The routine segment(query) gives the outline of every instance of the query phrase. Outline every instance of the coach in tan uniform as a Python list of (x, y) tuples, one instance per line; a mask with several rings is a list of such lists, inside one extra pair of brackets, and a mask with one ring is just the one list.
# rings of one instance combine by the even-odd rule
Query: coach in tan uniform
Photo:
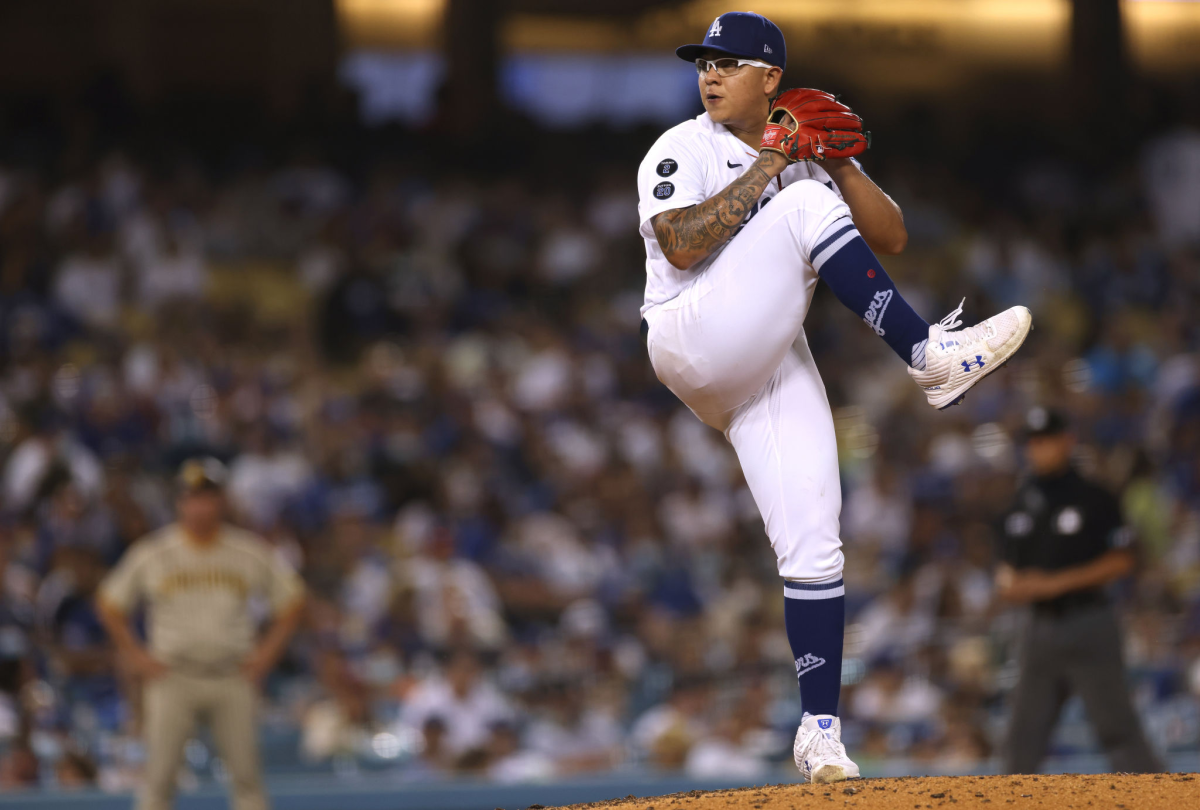
[[(266, 543), (249, 533), (223, 523), (225, 467), (212, 458), (187, 461), (180, 470), (176, 521), (133, 544), (100, 587), (99, 613), (122, 658), (144, 678), (144, 725), (147, 760), (144, 784), (137, 810), (166, 810), (172, 805), (176, 778), (187, 742), (199, 721), (207, 721), (230, 777), (233, 810), (265, 810), (268, 805), (261, 781), (257, 744), (256, 702), (259, 682), (274, 666), (298, 625), (303, 604), (303, 586), (297, 574), (275, 557)], [(148, 647), (143, 647), (130, 628), (128, 615), (143, 600), (147, 605)], [(261, 639), (257, 639), (250, 599), (263, 599), (274, 619)]]

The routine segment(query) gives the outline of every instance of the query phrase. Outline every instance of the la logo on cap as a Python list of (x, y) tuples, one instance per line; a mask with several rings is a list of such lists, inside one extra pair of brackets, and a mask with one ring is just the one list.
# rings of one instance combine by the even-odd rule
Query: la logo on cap
[(710, 37), (719, 37), (721, 33), (720, 16), (714, 20), (714, 21), (707, 34)]

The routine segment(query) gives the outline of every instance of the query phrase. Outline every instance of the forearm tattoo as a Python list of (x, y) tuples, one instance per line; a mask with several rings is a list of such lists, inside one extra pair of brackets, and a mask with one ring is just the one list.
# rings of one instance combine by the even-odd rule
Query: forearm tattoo
[(675, 257), (686, 261), (689, 266), (704, 258), (734, 234), (773, 178), (763, 169), (773, 158), (765, 155), (759, 157), (746, 172), (720, 192), (706, 201), (687, 208), (664, 211), (653, 218), (652, 223), (657, 240), (667, 259)]

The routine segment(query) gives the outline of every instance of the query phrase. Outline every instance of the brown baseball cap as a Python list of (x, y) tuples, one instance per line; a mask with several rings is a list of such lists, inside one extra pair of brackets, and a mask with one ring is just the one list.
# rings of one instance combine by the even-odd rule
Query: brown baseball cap
[(223, 491), (228, 477), (227, 467), (217, 459), (212, 457), (198, 457), (186, 460), (181, 466), (177, 478), (177, 484), (181, 493), (195, 493), (203, 491)]

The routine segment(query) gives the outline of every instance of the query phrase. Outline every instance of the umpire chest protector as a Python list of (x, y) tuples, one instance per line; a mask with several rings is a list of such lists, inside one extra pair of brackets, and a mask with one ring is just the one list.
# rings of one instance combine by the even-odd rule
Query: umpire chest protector
[[(1002, 523), (1002, 558), (1016, 568), (1035, 568), (1054, 571), (1086, 564), (1112, 549), (1128, 547), (1131, 538), (1130, 533), (1122, 524), (1118, 503), (1110, 493), (1080, 476), (1074, 469), (1057, 476), (1029, 478), (1020, 488)], [(1074, 592), (1052, 600), (1035, 603), (1035, 612), (1060, 613), (1080, 606), (1102, 604), (1106, 600), (1101, 588)]]

